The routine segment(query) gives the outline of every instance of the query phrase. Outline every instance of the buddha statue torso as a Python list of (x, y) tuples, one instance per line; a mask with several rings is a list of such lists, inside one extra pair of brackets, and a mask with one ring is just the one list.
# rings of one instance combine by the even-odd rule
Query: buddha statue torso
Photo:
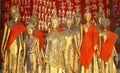
[(61, 59), (62, 61), (61, 53), (64, 47), (63, 47), (65, 43), (65, 41), (63, 35), (57, 31), (52, 31), (48, 34), (47, 39), (48, 43), (48, 47), (49, 51), (46, 50), (46, 56), (45, 56), (50, 63), (54, 66), (61, 66)]

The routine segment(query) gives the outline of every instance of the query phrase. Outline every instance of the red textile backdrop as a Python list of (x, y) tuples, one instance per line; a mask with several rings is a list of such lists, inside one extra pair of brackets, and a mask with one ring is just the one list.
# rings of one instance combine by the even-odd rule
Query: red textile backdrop
[[(17, 5), (18, 6), (22, 17), (22, 21), (23, 21), (27, 24), (29, 24), (30, 18), (32, 14), (32, 11), (35, 10), (35, 12), (39, 20), (39, 29), (43, 31), (47, 31), (50, 26), (50, 20), (54, 12), (54, 10), (57, 10), (57, 14), (59, 18), (60, 22), (60, 28), (64, 28), (65, 26), (65, 21), (67, 17), (71, 17), (71, 19), (74, 15), (76, 11), (80, 11), (79, 12), (81, 15), (83, 20), (83, 14), (85, 13), (85, 9), (87, 5), (90, 9), (91, 14), (92, 12), (93, 18), (94, 19), (96, 19), (96, 16), (98, 12), (100, 4), (102, 7), (106, 17), (109, 18), (111, 18), (112, 23), (114, 27), (114, 31), (116, 27), (116, 26), (120, 25), (120, 0), (4, 0), (4, 22), (8, 21), (9, 19), (10, 21), (9, 11), (10, 7), (14, 5)], [(110, 5), (111, 7), (111, 16), (110, 13)], [(112, 5), (109, 4), (111, 3)], [(0, 26), (2, 26), (1, 24)], [(118, 46), (117, 48), (119, 48)], [(112, 2), (109, 2), (110, 1)]]
[(5, 0), (5, 5), (4, 12), (5, 12), (4, 16), (4, 20), (5, 22), (9, 20), (9, 11), (10, 7), (14, 5), (18, 5), (20, 10), (20, 12), (22, 16), (22, 20), (26, 22), (27, 23), (29, 23), (31, 14), (32, 14), (32, 11), (35, 10), (35, 12), (39, 20), (39, 29), (44, 30), (42, 31), (47, 31), (50, 26), (50, 19), (54, 12), (54, 10), (57, 10), (57, 15), (59, 16), (60, 24), (60, 28), (64, 28), (65, 24), (65, 21), (67, 17), (71, 17), (71, 19), (74, 15), (76, 11), (80, 11), (79, 12), (81, 15), (83, 19), (83, 15), (85, 11), (86, 6), (88, 6), (89, 7), (91, 12), (93, 16), (93, 18), (96, 18), (96, 16), (98, 12), (99, 7), (101, 4), (106, 15), (106, 17), (110, 18), (109, 17), (110, 15), (109, 0), (83, 0), (85, 1), (81, 0)]

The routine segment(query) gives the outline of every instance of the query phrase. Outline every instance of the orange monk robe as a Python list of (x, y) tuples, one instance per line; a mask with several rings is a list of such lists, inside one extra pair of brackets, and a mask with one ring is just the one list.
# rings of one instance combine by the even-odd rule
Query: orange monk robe
[(57, 30), (58, 32), (62, 32), (64, 30), (62, 28), (58, 28)]
[(6, 50), (8, 50), (15, 39), (19, 36), (21, 32), (25, 32), (26, 30), (26, 29), (25, 25), (21, 22), (20, 22), (17, 24), (11, 29), (9, 38), (6, 46)]
[(39, 39), (39, 43), (40, 49), (43, 49), (44, 47), (44, 36), (43, 31), (42, 33), (39, 29), (36, 33), (35, 31), (34, 37)]
[(112, 53), (113, 45), (114, 47), (116, 40), (117, 42), (118, 36), (118, 35), (114, 33), (109, 31), (108, 36), (106, 40), (103, 44), (100, 54), (101, 59), (105, 61), (105, 62), (109, 62), (107, 61), (109, 60)]
[(94, 47), (98, 42), (98, 35), (99, 33), (97, 28), (94, 24), (90, 26), (87, 32), (84, 37), (81, 47), (80, 61), (81, 65), (85, 67), (86, 68), (88, 68), (90, 64), (92, 61), (93, 55), (94, 57), (95, 51)]

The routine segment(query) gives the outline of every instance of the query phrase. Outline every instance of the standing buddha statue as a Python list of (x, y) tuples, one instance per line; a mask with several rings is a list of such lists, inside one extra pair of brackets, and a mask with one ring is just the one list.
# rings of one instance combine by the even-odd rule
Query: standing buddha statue
[(69, 18), (66, 20), (67, 24), (66, 22), (67, 29), (64, 29), (66, 30), (62, 32), (65, 37), (66, 43), (66, 44), (64, 52), (64, 59), (65, 69), (65, 73), (73, 73), (74, 71), (74, 64), (75, 54), (75, 50), (76, 50), (79, 48), (76, 49), (77, 45), (75, 48), (76, 40), (75, 42), (76, 36), (72, 30), (71, 31), (72, 19)]
[(4, 61), (4, 68), (3, 72), (6, 73), (10, 73), (8, 72), (13, 73), (21, 73), (23, 71), (22, 69), (23, 65), (22, 67), (24, 59), (22, 58), (24, 58), (23, 55), (24, 55), (23, 51), (24, 51), (22, 43), (23, 39), (23, 32), (25, 32), (26, 28), (22, 22), (20, 20), (20, 15), (19, 10), (16, 6), (12, 6), (10, 10), (11, 20), (5, 23), (4, 33), (2, 42), (2, 46), (1, 49)]
[(117, 65), (118, 63), (118, 55), (114, 45), (115, 45), (116, 41), (117, 41), (118, 35), (112, 32), (107, 30), (108, 25), (109, 27), (109, 23), (108, 19), (103, 19), (102, 22), (103, 27), (104, 25), (103, 30), (99, 35), (100, 37), (103, 41), (101, 41), (101, 48), (100, 52), (101, 64), (101, 72), (106, 73), (117, 73), (117, 69), (114, 62), (114, 57), (117, 57), (115, 59)]
[(94, 23), (91, 22), (92, 16), (92, 15), (89, 11), (89, 9), (85, 8), (87, 9), (84, 15), (85, 23), (83, 26), (83, 30), (82, 33), (83, 31), (83, 36), (82, 43), (80, 51), (81, 51), (80, 56), (80, 62), (82, 66), (81, 73), (99, 73), (97, 59), (97, 55), (95, 51), (97, 51), (98, 47), (97, 49), (98, 37), (98, 33), (99, 33), (97, 28)]
[(51, 23), (52, 29), (50, 33), (48, 33), (47, 38), (47, 42), (45, 54), (46, 69), (46, 73), (62, 73), (62, 72), (64, 68), (63, 53), (64, 48), (65, 50), (65, 46), (66, 42), (65, 44), (65, 39), (63, 35), (61, 35), (63, 34), (59, 32), (58, 33), (57, 28), (59, 24), (59, 21), (57, 16), (55, 15), (53, 15), (52, 19), (51, 17), (51, 21), (52, 25)]

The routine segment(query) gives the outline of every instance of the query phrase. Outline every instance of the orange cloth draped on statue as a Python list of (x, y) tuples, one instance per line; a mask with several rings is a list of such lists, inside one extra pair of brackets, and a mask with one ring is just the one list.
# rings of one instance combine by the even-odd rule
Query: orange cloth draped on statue
[(21, 22), (18, 23), (11, 29), (9, 38), (6, 46), (6, 50), (8, 50), (15, 39), (19, 36), (21, 32), (25, 32), (26, 30), (26, 29), (25, 25)]
[(39, 29), (34, 35), (34, 37), (39, 39), (39, 45), (40, 47), (38, 48), (43, 49), (44, 47), (44, 35)]
[(79, 52), (81, 52), (80, 57), (80, 61), (81, 65), (85, 67), (86, 68), (88, 68), (90, 64), (92, 61), (92, 59), (94, 55), (95, 51), (94, 47), (98, 42), (98, 35), (99, 33), (97, 28), (93, 23), (89, 28), (87, 32), (84, 37), (81, 47), (81, 51)]
[(109, 31), (108, 36), (102, 47), (100, 54), (101, 59), (105, 61), (105, 62), (109, 62), (108, 61), (112, 53), (113, 45), (114, 47), (116, 40), (117, 42), (118, 36), (118, 35), (114, 33)]

